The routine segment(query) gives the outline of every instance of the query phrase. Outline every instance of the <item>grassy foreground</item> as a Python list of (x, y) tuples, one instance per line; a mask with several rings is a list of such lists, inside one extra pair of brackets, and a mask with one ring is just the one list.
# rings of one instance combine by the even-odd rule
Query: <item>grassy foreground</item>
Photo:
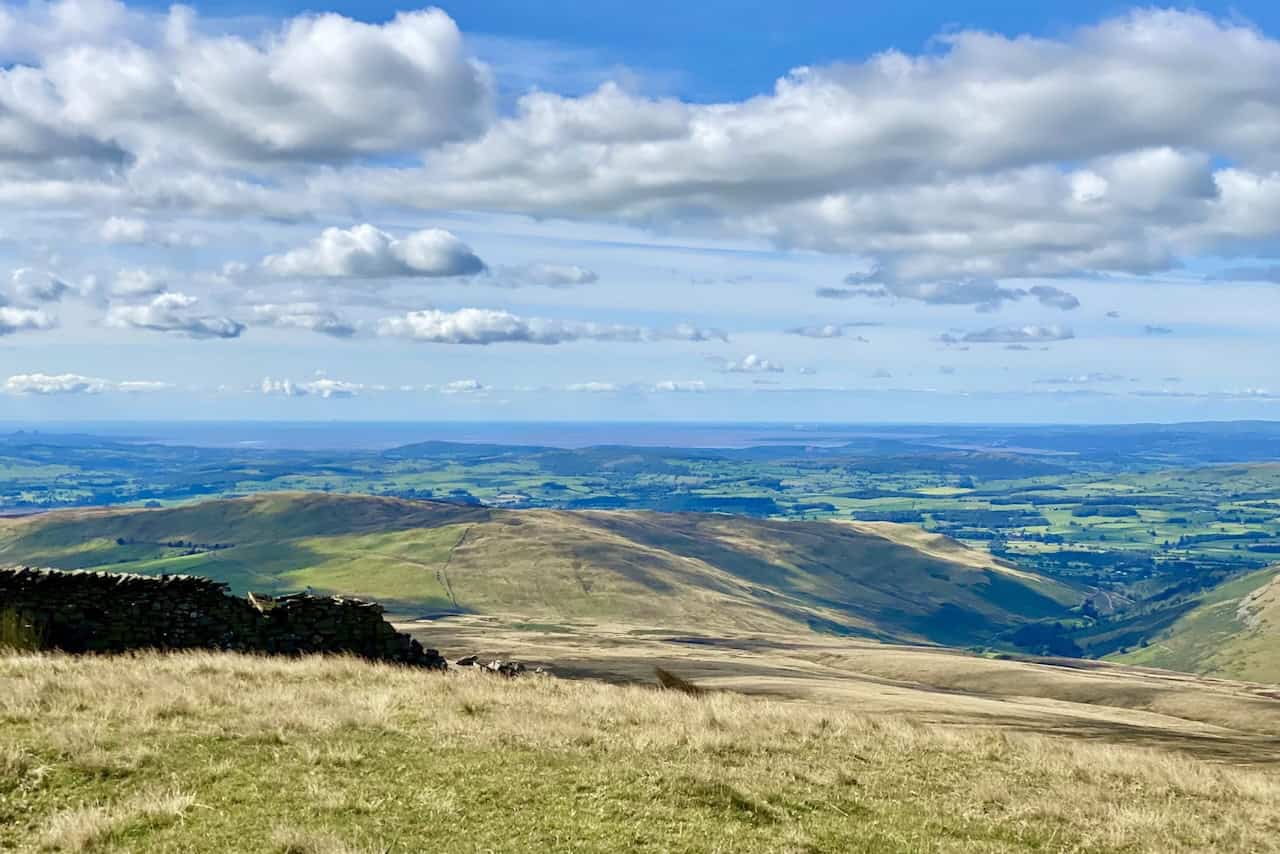
[(474, 673), (431, 674), (342, 659), (267, 659), (216, 654), (90, 658), (12, 653), (0, 656), (0, 849), (63, 851), (287, 852), (424, 851), (966, 851), (1280, 851), (1280, 776), (1271, 770), (1230, 767), (1160, 752), (970, 728), (932, 728), (892, 716), (863, 716), (825, 706), (720, 693), (702, 696), (540, 677), (509, 681)]

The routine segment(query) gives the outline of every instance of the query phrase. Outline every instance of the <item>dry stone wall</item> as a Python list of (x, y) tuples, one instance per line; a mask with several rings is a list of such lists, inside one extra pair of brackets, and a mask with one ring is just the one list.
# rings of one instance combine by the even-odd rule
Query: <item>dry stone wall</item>
[(436, 650), (424, 649), (418, 641), (396, 631), (384, 618), (381, 605), (354, 599), (300, 594), (276, 598), (231, 596), (223, 583), (194, 576), (155, 576), (26, 568), (0, 568), (0, 608), (19, 621), (41, 646), (73, 652), (121, 652), (139, 649), (209, 649), (286, 654), (347, 653), (372, 659), (442, 669), (446, 663)]

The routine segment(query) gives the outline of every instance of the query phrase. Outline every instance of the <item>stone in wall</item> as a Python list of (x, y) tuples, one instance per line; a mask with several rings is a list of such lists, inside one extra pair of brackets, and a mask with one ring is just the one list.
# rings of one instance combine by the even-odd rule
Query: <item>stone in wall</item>
[(424, 649), (418, 641), (395, 630), (384, 618), (382, 606), (356, 599), (299, 594), (275, 598), (256, 596), (242, 598), (230, 595), (223, 583), (195, 576), (158, 576), (26, 568), (0, 568), (0, 610), (8, 610), (29, 626), (42, 646), (74, 653), (127, 651), (139, 649), (211, 649), (282, 654), (341, 653), (421, 667), (444, 669), (445, 661), (436, 650)]

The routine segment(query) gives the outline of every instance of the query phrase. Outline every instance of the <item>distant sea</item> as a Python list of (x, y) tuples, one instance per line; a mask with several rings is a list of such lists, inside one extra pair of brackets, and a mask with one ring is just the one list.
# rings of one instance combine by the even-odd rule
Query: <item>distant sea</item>
[(901, 436), (905, 433), (929, 434), (936, 431), (926, 427), (894, 428), (864, 425), (730, 423), (546, 422), (270, 422), (240, 421), (231, 422), (89, 421), (41, 423), (0, 422), (0, 435), (26, 430), (60, 435), (77, 434), (114, 439), (118, 441), (208, 447), (248, 447), (302, 450), (381, 450), (419, 442), (435, 441), (577, 448), (602, 445), (659, 446), (690, 448), (736, 448), (782, 444), (839, 445), (858, 437)]

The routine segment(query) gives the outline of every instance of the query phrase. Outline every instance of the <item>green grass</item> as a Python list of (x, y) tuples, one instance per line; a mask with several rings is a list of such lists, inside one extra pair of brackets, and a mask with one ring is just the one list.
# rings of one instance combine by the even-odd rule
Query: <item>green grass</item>
[(11, 607), (2, 607), (0, 611), (0, 652), (9, 651), (36, 651), (45, 648), (45, 634), (41, 627), (29, 616)]
[(128, 658), (0, 657), (0, 849), (57, 851), (204, 852), (669, 852), (1164, 852), (1280, 850), (1280, 780), (1273, 771), (1224, 767), (1162, 751), (1128, 749), (1063, 738), (1043, 738), (987, 728), (944, 729), (895, 715), (858, 715), (838, 708), (717, 693), (705, 696), (542, 678), (499, 680), (476, 673), (430, 674), (339, 659), (276, 660), (195, 654)]
[[(1151, 637), (1144, 647), (1110, 657), (1121, 662), (1263, 682), (1280, 683), (1280, 581), (1280, 568), (1272, 567), (1221, 584), (1196, 597), (1191, 607), (1169, 626)], [(1256, 594), (1256, 603), (1253, 608), (1244, 604), (1251, 594)]]
[(597, 513), (538, 510), (506, 511), (369, 497), (289, 493), (147, 511), (129, 510), (58, 513), (11, 523), (0, 530), (0, 561), (70, 568), (203, 575), (229, 583), (235, 592), (277, 593), (306, 588), (376, 599), (403, 613), (451, 610), (516, 617), (536, 622), (591, 621), (691, 629), (825, 631), (896, 640), (969, 644), (984, 641), (1027, 620), (1062, 617), (1080, 596), (1065, 585), (994, 562), (989, 555), (909, 528), (759, 519), (706, 514)]

